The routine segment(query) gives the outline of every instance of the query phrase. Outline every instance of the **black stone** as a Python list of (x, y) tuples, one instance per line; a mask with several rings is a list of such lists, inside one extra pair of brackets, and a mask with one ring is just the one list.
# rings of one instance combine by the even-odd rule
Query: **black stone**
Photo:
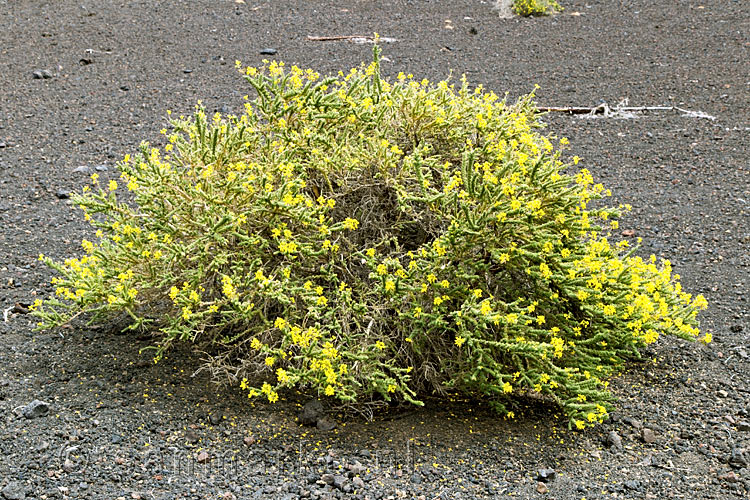
[(317, 429), (323, 431), (329, 431), (333, 430), (337, 427), (337, 423), (331, 418), (327, 416), (325, 416), (317, 420), (316, 425)]
[(302, 425), (313, 426), (317, 424), (318, 420), (325, 416), (325, 411), (322, 403), (318, 399), (314, 399), (307, 402), (304, 406), (302, 411), (299, 416), (299, 423)]

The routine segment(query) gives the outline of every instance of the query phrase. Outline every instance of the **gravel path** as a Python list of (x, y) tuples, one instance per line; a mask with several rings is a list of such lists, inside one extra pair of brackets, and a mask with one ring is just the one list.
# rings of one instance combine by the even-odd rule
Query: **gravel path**
[[(229, 0), (92, 2), (0, 0), (0, 306), (8, 318), (0, 326), (0, 499), (336, 498), (533, 498), (578, 499), (747, 498), (750, 488), (749, 278), (750, 252), (750, 1), (564, 0), (565, 12), (543, 19), (500, 19), (491, 1)], [(58, 259), (78, 253), (78, 241), (91, 233), (66, 197), (96, 170), (103, 180), (118, 177), (113, 164), (142, 140), (158, 141), (167, 108), (186, 115), (200, 98), (209, 110), (237, 111), (249, 89), (234, 71), (234, 61), (259, 64), (262, 49), (274, 49), (276, 58), (328, 73), (369, 60), (372, 46), (345, 41), (308, 41), (307, 37), (374, 33), (397, 40), (384, 45), (383, 71), (392, 76), (402, 71), (434, 80), (465, 73), (470, 81), (515, 98), (539, 84), (538, 103), (545, 106), (614, 106), (627, 99), (630, 106), (675, 106), (713, 116), (713, 120), (671, 111), (643, 113), (628, 119), (551, 114), (545, 117), (551, 132), (570, 138), (571, 150), (615, 194), (615, 202), (633, 204), (633, 215), (622, 222), (623, 236), (644, 238), (643, 253), (670, 258), (688, 290), (709, 298), (702, 328), (715, 338), (709, 346), (664, 339), (612, 382), (619, 410), (608, 423), (584, 432), (571, 432), (555, 408), (519, 401), (516, 421), (499, 420), (482, 402), (430, 402), (426, 408), (379, 415), (372, 421), (328, 411), (337, 426), (332, 431), (298, 425), (297, 416), (306, 399), (292, 394), (276, 405), (249, 404), (235, 388), (215, 388), (203, 374), (191, 376), (201, 360), (193, 353), (178, 350), (157, 366), (139, 352), (149, 339), (111, 333), (117, 327), (35, 333), (22, 305), (48, 293), (50, 273), (35, 261), (40, 252)]]

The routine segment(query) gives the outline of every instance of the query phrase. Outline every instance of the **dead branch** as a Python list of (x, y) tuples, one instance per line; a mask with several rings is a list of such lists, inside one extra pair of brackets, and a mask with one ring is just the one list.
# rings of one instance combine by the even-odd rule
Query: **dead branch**
[(612, 107), (605, 103), (593, 107), (574, 106), (566, 107), (549, 107), (541, 106), (537, 107), (538, 111), (546, 113), (555, 112), (576, 115), (602, 115), (606, 117), (627, 117), (636, 113), (667, 111), (676, 111), (681, 113), (685, 116), (696, 118), (704, 118), (715, 121), (716, 117), (700, 111), (694, 111), (688, 110), (675, 106), (635, 106), (619, 105)]
[(344, 40), (361, 39), (374, 40), (374, 36), (362, 35), (341, 35), (339, 36), (307, 36), (307, 41), (337, 41)]
[[(340, 41), (344, 40), (359, 43), (375, 43), (377, 38), (373, 35), (337, 35), (335, 36), (307, 36), (307, 41)], [(379, 36), (376, 41), (383, 43), (391, 43), (399, 41), (395, 38)]]

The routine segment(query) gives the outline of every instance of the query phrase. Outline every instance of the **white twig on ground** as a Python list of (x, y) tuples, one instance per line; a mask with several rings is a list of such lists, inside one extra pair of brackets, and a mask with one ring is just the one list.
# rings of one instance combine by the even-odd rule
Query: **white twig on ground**
[[(336, 35), (334, 36), (307, 36), (307, 41), (350, 41), (356, 43), (375, 43), (375, 35)], [(378, 36), (378, 42), (389, 43), (398, 42), (398, 40), (394, 38)]]
[(540, 106), (536, 108), (541, 112), (556, 112), (577, 115), (595, 116), (599, 115), (609, 118), (635, 118), (637, 114), (647, 112), (676, 111), (682, 113), (684, 117), (707, 119), (714, 121), (716, 117), (701, 111), (694, 111), (688, 110), (675, 106), (628, 106), (627, 99), (616, 106), (611, 108), (606, 102), (594, 107), (575, 106), (561, 107), (552, 106), (550, 107)]

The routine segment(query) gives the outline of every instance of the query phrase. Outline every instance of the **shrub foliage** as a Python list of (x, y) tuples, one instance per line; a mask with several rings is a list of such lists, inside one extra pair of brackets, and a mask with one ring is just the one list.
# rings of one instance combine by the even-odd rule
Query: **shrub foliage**
[(535, 16), (542, 16), (551, 14), (555, 12), (562, 11), (563, 7), (555, 0), (513, 0), (512, 9), (515, 14), (526, 17)]
[(143, 144), (139, 153), (120, 162), (121, 180), (103, 183), (96, 177), (75, 200), (96, 230), (96, 242), (83, 241), (84, 255), (59, 262), (40, 255), (55, 271), (56, 296), (33, 304), (42, 328), (59, 326), (82, 314), (97, 322), (119, 312), (132, 316), (132, 326), (159, 334), (155, 362), (176, 342), (190, 342), (207, 354), (207, 365), (218, 379), (239, 383), (249, 396), (275, 401), (283, 388), (299, 387), (349, 403), (402, 400), (418, 404), (421, 394), (449, 392), (489, 398), (507, 417), (509, 397), (536, 394), (558, 403), (578, 428), (604, 419), (611, 404), (606, 379), (641, 347), (668, 333), (688, 339), (698, 337), (696, 314), (706, 301), (682, 291), (668, 261), (641, 260), (624, 241), (609, 242), (623, 207), (612, 208), (594, 200), (611, 195), (588, 171), (563, 162), (557, 139), (541, 134), (531, 94), (511, 104), (462, 80), (459, 87), (442, 81), (434, 85), (400, 73), (392, 83), (380, 77), (377, 45), (373, 63), (329, 78), (275, 61), (258, 68), (239, 68), (257, 94), (240, 116), (210, 116), (198, 105), (193, 116), (173, 119), (162, 150)]

